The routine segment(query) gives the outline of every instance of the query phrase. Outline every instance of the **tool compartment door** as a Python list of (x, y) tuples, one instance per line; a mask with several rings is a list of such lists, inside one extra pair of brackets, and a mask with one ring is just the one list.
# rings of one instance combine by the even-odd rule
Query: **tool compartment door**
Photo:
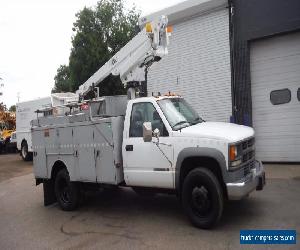
[(75, 149), (76, 164), (78, 165), (78, 176), (80, 181), (89, 182), (96, 182), (95, 158), (94, 146), (93, 131), (92, 126), (88, 125), (80, 125), (82, 126), (77, 126), (73, 128)]
[(113, 149), (113, 145), (112, 128), (110, 118), (109, 121), (99, 123), (94, 125), (94, 137), (95, 151), (96, 167), (97, 181), (98, 183), (117, 184), (116, 177), (116, 168), (114, 162)]
[(33, 156), (33, 166), (34, 174), (36, 178), (47, 178), (47, 172), (46, 159), (45, 148), (44, 135), (44, 131), (42, 130), (34, 130), (32, 133)]

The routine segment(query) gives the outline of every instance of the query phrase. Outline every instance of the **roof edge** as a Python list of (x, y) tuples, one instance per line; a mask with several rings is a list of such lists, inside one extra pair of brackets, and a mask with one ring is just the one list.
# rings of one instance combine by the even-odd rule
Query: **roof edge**
[(203, 14), (211, 10), (215, 9), (219, 9), (220, 7), (224, 7), (224, 8), (228, 6), (228, 0), (188, 0), (177, 4), (161, 10), (140, 18), (139, 21), (139, 26), (142, 27), (148, 22), (150, 22), (158, 18), (162, 15), (166, 15), (168, 18), (169, 24), (173, 24), (180, 20), (185, 19), (192, 16)]

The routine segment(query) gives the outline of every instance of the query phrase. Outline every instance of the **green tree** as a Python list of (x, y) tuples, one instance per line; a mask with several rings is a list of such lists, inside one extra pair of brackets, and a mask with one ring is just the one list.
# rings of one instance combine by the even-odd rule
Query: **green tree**
[(12, 105), (11, 107), (10, 105), (9, 111), (12, 112), (16, 112), (16, 105)]
[(61, 66), (57, 69), (57, 73), (55, 77), (54, 76), (55, 85), (53, 89), (52, 90), (53, 93), (58, 92), (66, 92), (73, 91), (72, 89), (69, 66), (63, 65), (59, 65)]
[[(75, 91), (83, 83), (128, 42), (136, 34), (135, 29), (140, 14), (134, 6), (131, 10), (126, 10), (124, 6), (124, 0), (100, 0), (94, 8), (85, 8), (76, 14), (76, 20), (73, 26), (74, 34), (72, 38), (72, 46), (68, 66), (64, 65), (60, 66), (55, 77), (55, 84), (54, 91), (58, 92), (63, 91)], [(124, 89), (118, 77), (110, 77), (101, 84), (100, 91), (100, 95), (111, 95), (124, 93)]]

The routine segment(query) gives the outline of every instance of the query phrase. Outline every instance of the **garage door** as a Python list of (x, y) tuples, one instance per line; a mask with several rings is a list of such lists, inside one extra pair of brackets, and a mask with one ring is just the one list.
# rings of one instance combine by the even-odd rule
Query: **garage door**
[(300, 162), (300, 64), (300, 32), (266, 39), (251, 43), (251, 78), (253, 118), (253, 125), (256, 132), (256, 151), (257, 157), (263, 161), (282, 162)]
[(229, 41), (229, 22), (228, 9), (224, 8), (219, 10), (210, 12), (176, 24), (175, 23), (169, 47), (169, 54), (158, 63), (154, 64), (150, 69), (148, 77), (148, 94), (160, 92), (163, 94), (170, 91), (182, 95), (198, 112), (205, 120), (212, 121), (224, 121), (229, 122), (232, 111), (231, 88), (230, 50)]

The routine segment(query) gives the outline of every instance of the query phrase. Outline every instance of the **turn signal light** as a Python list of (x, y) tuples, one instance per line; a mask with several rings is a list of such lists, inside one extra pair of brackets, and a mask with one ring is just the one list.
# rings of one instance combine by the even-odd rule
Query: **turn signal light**
[(237, 155), (236, 146), (232, 145), (231, 147), (230, 145), (229, 151), (229, 155), (230, 161), (234, 161), (235, 160)]

